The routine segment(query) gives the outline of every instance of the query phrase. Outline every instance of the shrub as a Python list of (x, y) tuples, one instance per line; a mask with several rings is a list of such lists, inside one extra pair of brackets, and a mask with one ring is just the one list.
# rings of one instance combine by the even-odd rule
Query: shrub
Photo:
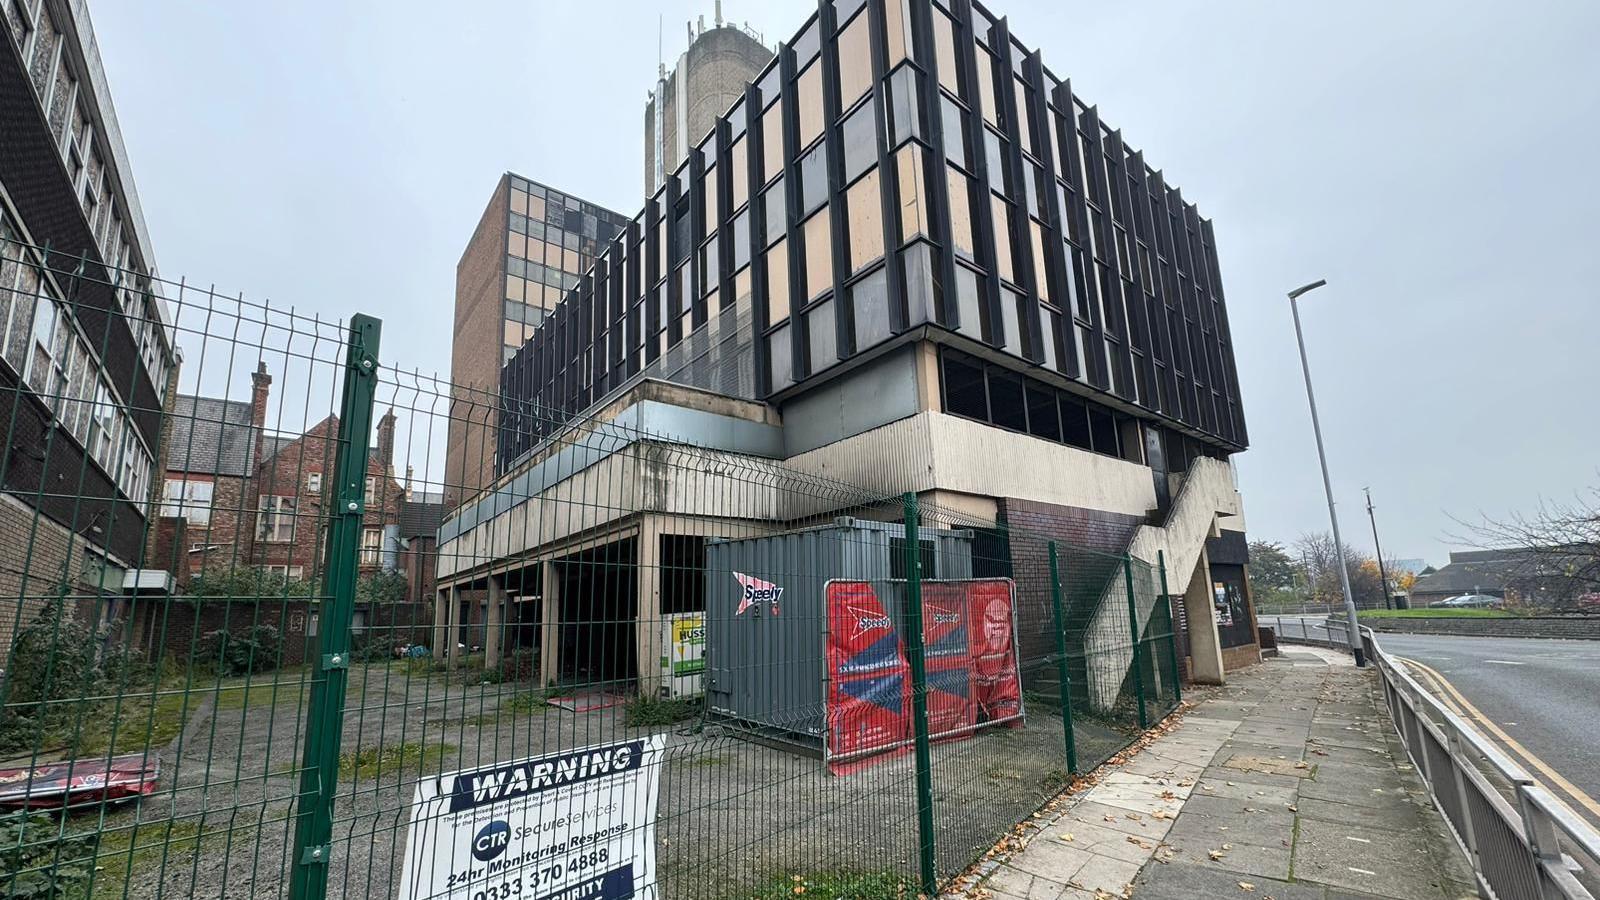
[(39, 900), (84, 895), (93, 876), (98, 843), (98, 831), (62, 835), (62, 828), (48, 815), (23, 811), (0, 814), (0, 897)]
[(67, 608), (65, 601), (59, 596), (45, 605), (30, 623), (19, 630), (13, 641), (4, 685), (4, 707), (0, 709), (0, 752), (37, 748), (46, 734), (73, 719), (74, 699), (91, 694), (99, 676), (95, 668), (95, 642), (92, 635)]
[(700, 696), (669, 699), (639, 696), (629, 702), (626, 709), (625, 724), (630, 727), (649, 727), (673, 725), (694, 718), (700, 714), (704, 699)]
[(220, 675), (248, 675), (274, 671), (281, 664), (282, 644), (281, 634), (274, 626), (258, 624), (239, 634), (223, 630), (207, 633), (203, 638), (207, 656), (217, 667)]

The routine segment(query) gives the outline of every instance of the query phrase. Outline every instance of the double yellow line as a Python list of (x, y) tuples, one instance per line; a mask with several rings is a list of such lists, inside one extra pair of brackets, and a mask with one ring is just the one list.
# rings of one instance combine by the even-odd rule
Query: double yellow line
[(1600, 820), (1600, 803), (1573, 784), (1541, 759), (1523, 746), (1474, 706), (1446, 679), (1434, 669), (1418, 661), (1403, 657), (1394, 657), (1435, 686), (1434, 694), (1453, 712), (1465, 719), (1480, 724), (1506, 747), (1520, 757), (1572, 799), (1589, 811), (1593, 817)]

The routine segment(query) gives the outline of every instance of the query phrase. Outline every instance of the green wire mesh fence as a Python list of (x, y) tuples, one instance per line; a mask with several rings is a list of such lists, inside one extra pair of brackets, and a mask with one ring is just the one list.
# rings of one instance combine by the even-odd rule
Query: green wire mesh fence
[[(946, 884), (1027, 816), (1176, 707), (1180, 659), (1161, 569), (934, 496), (886, 495), (802, 467), (692, 438), (695, 414), (710, 407), (690, 389), (647, 381), (599, 385), (575, 372), (565, 412), (450, 383), (384, 358), (376, 319), (331, 322), (174, 283), (136, 284), (0, 235), (0, 416), (4, 417), (0, 651), (0, 896), (672, 897), (910, 896)], [(573, 415), (606, 390), (689, 412), (649, 422), (613, 401)], [(716, 409), (760, 431), (759, 404), (721, 400)], [(165, 318), (143, 316), (137, 293), (159, 293)]]

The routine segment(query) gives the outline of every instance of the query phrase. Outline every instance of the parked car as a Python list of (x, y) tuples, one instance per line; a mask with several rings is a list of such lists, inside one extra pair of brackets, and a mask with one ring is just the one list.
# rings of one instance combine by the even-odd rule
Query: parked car
[(1499, 609), (1504, 607), (1504, 599), (1484, 594), (1463, 594), (1430, 603), (1429, 608), (1464, 609)]

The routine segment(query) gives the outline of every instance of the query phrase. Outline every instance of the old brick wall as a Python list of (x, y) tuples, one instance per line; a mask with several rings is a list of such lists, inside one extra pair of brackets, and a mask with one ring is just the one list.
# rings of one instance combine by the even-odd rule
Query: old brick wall
[[(81, 539), (74, 539), (66, 529), (7, 494), (0, 493), (0, 548), (6, 548), (0, 555), (0, 669), (6, 667), (17, 628), (28, 624), (57, 592), (65, 573), (70, 593), (86, 598), (96, 596), (99, 588), (83, 581), (86, 552)], [(92, 608), (92, 601), (86, 601), (86, 611)]]
[[(1119, 575), (1117, 556), (1124, 553), (1141, 519), (1134, 516), (1005, 497), (1000, 502), (1000, 515), (1009, 530), (1009, 553), (1017, 591), (1019, 646), (1024, 658), (1041, 658), (1056, 652), (1053, 605), (1048, 564), (1049, 541), (1057, 541), (1058, 564), (1070, 638), (1073, 622), (1091, 611), (1110, 579)], [(1069, 653), (1082, 649), (1069, 646)]]
[(492, 480), (494, 448), (492, 433), (498, 421), (498, 393), (502, 355), (509, 199), (509, 182), (503, 175), (457, 267), (450, 385), (453, 389), (446, 449), (444, 500), (447, 510)]
[[(255, 481), (260, 496), (278, 495), (295, 497), (295, 522), (291, 538), (287, 541), (263, 541), (257, 531), (250, 563), (256, 566), (282, 565), (303, 567), (305, 578), (310, 579), (321, 565), (325, 538), (336, 490), (333, 479), (337, 449), (338, 418), (330, 416), (296, 439), (286, 444), (258, 468)], [(398, 523), (403, 487), (388, 474), (388, 465), (370, 453), (367, 473), (377, 479), (374, 501), (363, 513), (363, 528), (379, 528)], [(308, 489), (306, 474), (321, 473), (321, 489), (315, 493)], [(363, 574), (375, 571), (379, 566), (365, 563), (360, 567)]]
[(268, 625), (278, 629), (282, 637), (282, 666), (293, 666), (315, 656), (316, 636), (312, 632), (317, 623), (318, 602), (304, 598), (268, 598), (257, 600), (195, 600), (162, 596), (135, 599), (133, 614), (148, 624), (141, 649), (153, 660), (165, 657), (181, 666), (193, 661), (204, 661), (211, 649), (206, 635), (223, 630), (242, 636), (256, 625)]

